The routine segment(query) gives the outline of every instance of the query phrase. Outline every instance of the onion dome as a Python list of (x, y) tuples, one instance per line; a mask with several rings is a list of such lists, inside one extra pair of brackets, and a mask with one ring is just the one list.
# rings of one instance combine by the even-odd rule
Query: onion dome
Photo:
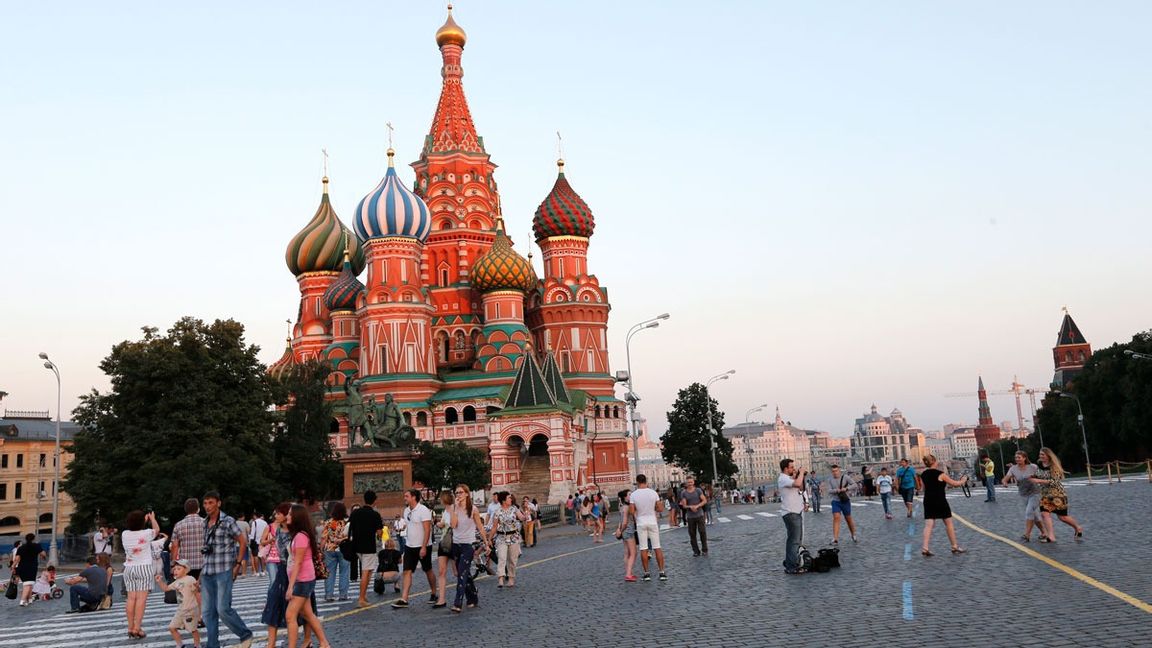
[(386, 174), (377, 187), (360, 201), (354, 219), (354, 226), (357, 234), (363, 242), (374, 238), (397, 237), (413, 238), (422, 243), (431, 231), (430, 213), (426, 203), (405, 186), (396, 173), (394, 166), (394, 150), (388, 148), (388, 168)]
[(587, 238), (593, 234), (595, 224), (593, 214), (585, 202), (572, 188), (564, 175), (564, 162), (561, 158), (557, 163), (559, 170), (559, 175), (551, 191), (538, 208), (533, 219), (533, 229), (537, 240), (558, 236), (575, 236)]
[(287, 339), (284, 353), (278, 360), (268, 367), (268, 374), (273, 378), (279, 381), (283, 380), (287, 377), (299, 366), (292, 351), (290, 339)]
[(442, 47), (446, 44), (454, 44), (463, 47), (466, 42), (466, 33), (454, 20), (452, 14), (452, 5), (448, 4), (448, 16), (446, 21), (442, 27), (438, 29), (435, 36), (436, 42), (438, 47)]
[(328, 192), (328, 177), (322, 179), (323, 191), (320, 205), (310, 222), (292, 238), (287, 248), (285, 258), (289, 269), (296, 276), (311, 272), (338, 272), (342, 266), (345, 238), (352, 241), (351, 258), (353, 269), (358, 273), (364, 269), (366, 261), (363, 250), (356, 238), (338, 218), (330, 202)]
[(324, 295), (325, 305), (330, 312), (342, 311), (352, 311), (356, 309), (357, 298), (365, 288), (364, 284), (359, 281), (351, 263), (350, 253), (346, 250), (342, 270), (340, 275), (330, 286)]
[(470, 274), (472, 286), (482, 292), (501, 290), (515, 290), (526, 292), (536, 288), (537, 278), (530, 262), (514, 250), (510, 241), (505, 234), (502, 218), (497, 220), (495, 240), (489, 251), (479, 258), (473, 267)]

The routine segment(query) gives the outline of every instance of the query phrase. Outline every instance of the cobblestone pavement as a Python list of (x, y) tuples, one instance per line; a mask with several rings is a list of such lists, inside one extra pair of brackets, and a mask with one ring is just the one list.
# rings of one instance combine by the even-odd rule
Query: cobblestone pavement
[[(668, 582), (624, 583), (620, 543), (595, 544), (572, 526), (548, 530), (538, 547), (524, 550), (516, 588), (497, 589), (492, 577), (479, 581), (481, 608), (455, 615), (426, 606), (426, 589), (416, 590), (409, 610), (391, 610), (385, 597), (378, 606), (360, 611), (346, 604), (320, 606), (333, 647), (485, 645), (509, 644), (550, 647), (691, 646), (779, 646), (969, 644), (985, 647), (1152, 646), (1152, 552), (1148, 538), (1152, 513), (1152, 483), (1136, 480), (1117, 485), (1068, 485), (1072, 513), (1085, 528), (1085, 542), (1074, 544), (1070, 527), (1059, 524), (1057, 544), (1020, 544), (1022, 504), (1014, 489), (1000, 489), (996, 503), (983, 503), (983, 490), (974, 490), (972, 499), (951, 493), (960, 542), (970, 553), (951, 556), (943, 529), (938, 527), (932, 545), (937, 557), (919, 556), (922, 523), (918, 505), (915, 518), (884, 519), (879, 500), (853, 502), (861, 543), (854, 544), (842, 533), (841, 569), (825, 574), (786, 576), (781, 566), (785, 531), (775, 506), (726, 506), (718, 523), (709, 527), (711, 556), (693, 559), (684, 528), (661, 533), (668, 556)], [(152, 595), (145, 625), (149, 639), (131, 643), (124, 634), (123, 602), (107, 612), (65, 616), (66, 600), (38, 604), (24, 610), (5, 600), (0, 610), (0, 647), (173, 646), (164, 629), (173, 608)], [(237, 607), (255, 631), (266, 581), (248, 577), (237, 584)], [(805, 515), (806, 544), (814, 550), (831, 541), (831, 513)], [(961, 519), (1000, 539), (969, 529)], [(223, 644), (237, 643), (229, 634)]]

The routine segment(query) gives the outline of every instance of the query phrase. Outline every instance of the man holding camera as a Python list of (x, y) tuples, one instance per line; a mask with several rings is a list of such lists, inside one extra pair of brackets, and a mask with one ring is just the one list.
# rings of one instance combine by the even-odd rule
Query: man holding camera
[(803, 521), (804, 501), (802, 493), (807, 473), (795, 466), (793, 460), (785, 458), (780, 461), (780, 475), (777, 482), (781, 503), (781, 514), (787, 530), (786, 553), (784, 564), (786, 574), (802, 574), (806, 571), (801, 564), (799, 553), (803, 538)]
[(250, 648), (253, 641), (253, 634), (232, 606), (233, 580), (243, 572), (244, 558), (248, 548), (248, 539), (235, 520), (220, 510), (220, 494), (214, 490), (204, 494), (203, 503), (206, 516), (204, 522), (204, 542), (201, 552), (205, 558), (200, 578), (202, 605), (202, 616), (206, 626), (206, 648), (220, 648), (219, 637), (219, 624), (221, 620), (240, 640), (239, 648)]

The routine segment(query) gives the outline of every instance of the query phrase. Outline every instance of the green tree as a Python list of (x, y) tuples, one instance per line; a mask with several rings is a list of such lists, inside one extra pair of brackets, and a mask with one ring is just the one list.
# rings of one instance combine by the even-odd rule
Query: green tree
[[(705, 385), (694, 383), (688, 387), (680, 390), (672, 410), (667, 413), (668, 430), (662, 437), (662, 456), (665, 462), (679, 466), (705, 483), (713, 483), (713, 475), (710, 436), (707, 426), (707, 414), (710, 409), (712, 425), (717, 430), (724, 429), (724, 416), (718, 407), (718, 402), (706, 394)], [(718, 445), (716, 454), (717, 470), (721, 480), (735, 475), (738, 469), (733, 457), (734, 448), (730, 440), (721, 434), (716, 434)]]
[(423, 483), (426, 487), (435, 491), (454, 488), (459, 483), (467, 484), (472, 491), (483, 488), (490, 482), (491, 473), (486, 451), (470, 447), (462, 441), (446, 441), (440, 446), (427, 441), (422, 441), (417, 446), (420, 456), (412, 463), (413, 480)]
[(300, 365), (272, 385), (276, 402), (282, 409), (280, 419), (275, 426), (271, 445), (276, 471), (275, 477), (295, 501), (308, 501), (337, 497), (342, 494), (342, 468), (330, 439), (333, 420), (332, 405), (326, 398), (328, 387), (325, 381), (330, 372), (327, 364), (313, 360)]
[(183, 499), (214, 489), (221, 491), (227, 511), (268, 508), (281, 492), (275, 480), (269, 441), (272, 429), (271, 400), (264, 367), (257, 359), (258, 348), (245, 342), (243, 325), (229, 319), (208, 324), (193, 318), (183, 318), (162, 336), (155, 328), (145, 327), (142, 340), (119, 342), (99, 366), (111, 378), (111, 392), (85, 394), (73, 415), (85, 429), (77, 434), (73, 445), (74, 458), (60, 487), (77, 503), (71, 525), (74, 530), (88, 530), (98, 516), (119, 523), (130, 510), (151, 506), (168, 523), (182, 516)]
[[(1147, 460), (1152, 454), (1152, 361), (1127, 355), (1125, 350), (1152, 355), (1152, 331), (1135, 334), (1130, 342), (1097, 350), (1066, 391), (1078, 397), (1084, 414), (1084, 430), (1091, 459), (1094, 465), (1115, 460), (1137, 462)], [(1050, 391), (1037, 413), (1037, 420), (1046, 444), (1056, 452), (1067, 469), (1079, 472), (1084, 470), (1084, 451), (1076, 401)]]

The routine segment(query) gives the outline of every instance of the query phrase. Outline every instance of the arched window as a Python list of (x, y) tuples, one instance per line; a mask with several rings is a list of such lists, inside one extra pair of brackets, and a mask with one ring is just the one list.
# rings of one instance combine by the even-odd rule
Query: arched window
[(602, 416), (601, 407), (600, 405), (596, 405), (594, 409), (594, 415), (596, 418), (600, 418)]
[(19, 526), (20, 522), (19, 518), (14, 516), (7, 516), (0, 520), (0, 527), (7, 526)]
[(613, 409), (613, 418), (620, 418), (620, 411), (618, 406), (614, 406)]
[(405, 424), (411, 426), (412, 420), (411, 413), (409, 412), (403, 412), (402, 414)]
[(1072, 353), (1069, 351), (1065, 353), (1065, 362), (1071, 363), (1072, 361)]
[(446, 424), (454, 424), (458, 423), (459, 419), (457, 410), (453, 407), (448, 407), (445, 411), (445, 420)]
[(464, 407), (462, 413), (464, 422), (476, 422), (476, 411), (474, 407), (469, 405)]
[(1084, 363), (1085, 359), (1085, 355), (1083, 351), (1079, 351), (1077, 357), (1078, 362), (1080, 363)]
[(421, 411), (417, 413), (416, 421), (417, 421), (416, 425), (420, 427), (427, 426), (428, 424), (428, 417), (427, 412)]
[(40, 523), (47, 523), (52, 521), (52, 512), (48, 512), (40, 515), (39, 520)]

